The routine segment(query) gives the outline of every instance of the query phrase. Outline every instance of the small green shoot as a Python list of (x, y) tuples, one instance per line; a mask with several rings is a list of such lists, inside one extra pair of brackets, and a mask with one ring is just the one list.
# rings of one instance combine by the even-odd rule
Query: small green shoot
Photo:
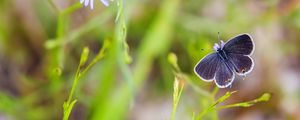
[(269, 93), (265, 93), (260, 97), (251, 101), (238, 103), (228, 105), (217, 107), (216, 110), (218, 110), (226, 108), (241, 107), (248, 107), (252, 106), (257, 103), (260, 102), (264, 102), (269, 101), (270, 97), (271, 99), (271, 94)]
[(213, 110), (216, 105), (228, 99), (232, 94), (236, 93), (236, 91), (232, 91), (234, 92), (226, 92), (226, 94), (221, 97), (212, 104), (207, 108), (199, 114), (196, 120), (201, 120), (204, 116), (205, 114)]
[(177, 58), (176, 54), (172, 53), (169, 53), (168, 56), (168, 60), (171, 65), (175, 68), (175, 78), (173, 86), (173, 108), (172, 113), (171, 120), (174, 120), (175, 119), (175, 115), (177, 110), (177, 106), (180, 99), (180, 97), (184, 87), (184, 77), (179, 74), (180, 70), (177, 62)]
[(132, 63), (132, 58), (129, 53), (129, 47), (126, 41), (124, 39), (124, 48), (125, 46), (124, 50), (125, 48), (124, 53), (125, 59), (125, 63), (129, 64)]
[(183, 78), (181, 78), (178, 76), (176, 76), (174, 81), (174, 85), (173, 100), (173, 107), (171, 120), (174, 120), (175, 119), (175, 115), (177, 108), (178, 103), (180, 99), (180, 97), (184, 87), (184, 83), (182, 79)]
[(174, 67), (177, 72), (180, 72), (180, 69), (177, 63), (177, 59), (178, 61), (176, 54), (172, 53), (169, 53), (168, 56), (168, 60), (170, 64)]
[(67, 101), (65, 103), (64, 101), (63, 107), (64, 111), (63, 120), (68, 120), (71, 112), (73, 108), (73, 107), (77, 101), (77, 99), (73, 100), (73, 95), (76, 89), (77, 83), (80, 78), (96, 63), (104, 57), (106, 49), (109, 47), (110, 43), (107, 39), (106, 41), (105, 39), (104, 44), (100, 51), (97, 55), (91, 62), (92, 63), (88, 64), (86, 68), (84, 68), (81, 72), (81, 68), (85, 66), (87, 59), (88, 61), (89, 49), (86, 47), (84, 48), (82, 53), (81, 56), (79, 65), (78, 65), (74, 80), (69, 97)]
[(79, 62), (79, 67), (82, 67), (86, 62), (88, 58), (89, 52), (89, 50), (86, 46), (83, 50), (83, 51), (81, 55), (80, 64)]
[(227, 108), (240, 107), (249, 107), (259, 102), (264, 102), (269, 101), (270, 97), (271, 99), (271, 94), (269, 93), (265, 93), (260, 97), (251, 101), (246, 102), (236, 103), (228, 105), (218, 107), (214, 107), (218, 104), (226, 100), (234, 93), (236, 93), (236, 91), (232, 91), (234, 92), (226, 92), (226, 94), (221, 97), (212, 104), (202, 112), (198, 115), (197, 120), (201, 120), (204, 116), (205, 114), (214, 110), (219, 110)]

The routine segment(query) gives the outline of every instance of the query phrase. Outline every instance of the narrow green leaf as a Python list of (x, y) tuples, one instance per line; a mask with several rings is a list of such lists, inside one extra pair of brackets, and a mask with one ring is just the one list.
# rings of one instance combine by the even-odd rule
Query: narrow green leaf
[(271, 94), (269, 93), (265, 93), (260, 97), (251, 101), (238, 103), (232, 104), (227, 105), (218, 107), (214, 109), (218, 110), (226, 108), (241, 107), (249, 107), (259, 102), (265, 102), (270, 100), (271, 96)]

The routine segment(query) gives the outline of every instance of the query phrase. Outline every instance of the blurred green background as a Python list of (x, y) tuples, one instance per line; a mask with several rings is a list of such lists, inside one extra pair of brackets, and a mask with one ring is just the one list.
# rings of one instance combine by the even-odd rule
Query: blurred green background
[(243, 81), (240, 77), (234, 82), (231, 88), (221, 89), (215, 97), (221, 96), (227, 91), (239, 91), (222, 104), (248, 101), (254, 99), (266, 92), (273, 94), (269, 102), (258, 103), (252, 107), (223, 109), (217, 112), (218, 118), (208, 115), (204, 119), (237, 120), (299, 120), (300, 106), (300, 1), (296, 0), (137, 0), (111, 1), (109, 7), (105, 7), (99, 0), (94, 1), (95, 8), (83, 7), (78, 0), (0, 0), (0, 120), (50, 120), (63, 119), (63, 104), (68, 98), (83, 48), (88, 46), (90, 53), (87, 62), (90, 63), (104, 44), (104, 40), (110, 41), (111, 45), (105, 53), (104, 58), (100, 60), (78, 81), (74, 96), (78, 100), (70, 115), (70, 120), (83, 120), (87, 119), (104, 120), (166, 120), (171, 118), (174, 75), (174, 67), (168, 62), (168, 54), (173, 53), (177, 55), (177, 61), (182, 74), (188, 75), (189, 79), (182, 80), (185, 85), (178, 105), (175, 120), (191, 120), (193, 115), (198, 114), (211, 103), (211, 99), (204, 95), (203, 91), (210, 93), (215, 88), (214, 83), (207, 83), (198, 78), (193, 72), (194, 65), (205, 55), (213, 51), (211, 46), (218, 41), (218, 31), (223, 40), (227, 40), (241, 33), (249, 33), (253, 37), (256, 49), (252, 56), (255, 63), (254, 69)]

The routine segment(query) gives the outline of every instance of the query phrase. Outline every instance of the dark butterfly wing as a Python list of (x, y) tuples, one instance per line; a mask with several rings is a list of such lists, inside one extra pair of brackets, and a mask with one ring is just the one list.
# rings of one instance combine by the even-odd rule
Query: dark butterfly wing
[(225, 88), (231, 85), (235, 77), (233, 72), (231, 67), (230, 69), (228, 63), (224, 61), (225, 62), (222, 62), (220, 63), (218, 68), (216, 72), (215, 81), (216, 85), (220, 88)]
[(194, 72), (202, 79), (206, 81), (212, 81), (214, 77), (219, 64), (221, 59), (220, 58), (217, 53), (212, 53), (208, 55), (201, 59), (197, 64), (194, 69)]
[(251, 37), (249, 36), (251, 35), (246, 34), (242, 34), (240, 35), (239, 35), (231, 39), (224, 45), (223, 50), (227, 52), (225, 53), (230, 53), (246, 55), (251, 55), (253, 50), (254, 50), (254, 44)]
[(245, 75), (252, 71), (252, 70), (254, 66), (254, 64), (252, 58), (246, 55), (236, 54), (229, 53), (228, 55), (227, 53), (228, 58), (228, 62), (229, 61), (231, 65), (233, 65), (234, 68), (237, 74), (241, 75)]

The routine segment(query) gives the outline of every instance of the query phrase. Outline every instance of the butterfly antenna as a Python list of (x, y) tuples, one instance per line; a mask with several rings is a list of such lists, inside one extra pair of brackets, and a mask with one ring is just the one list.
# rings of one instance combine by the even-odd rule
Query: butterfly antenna
[(220, 37), (220, 33), (218, 31), (218, 37), (219, 43), (221, 41)]

